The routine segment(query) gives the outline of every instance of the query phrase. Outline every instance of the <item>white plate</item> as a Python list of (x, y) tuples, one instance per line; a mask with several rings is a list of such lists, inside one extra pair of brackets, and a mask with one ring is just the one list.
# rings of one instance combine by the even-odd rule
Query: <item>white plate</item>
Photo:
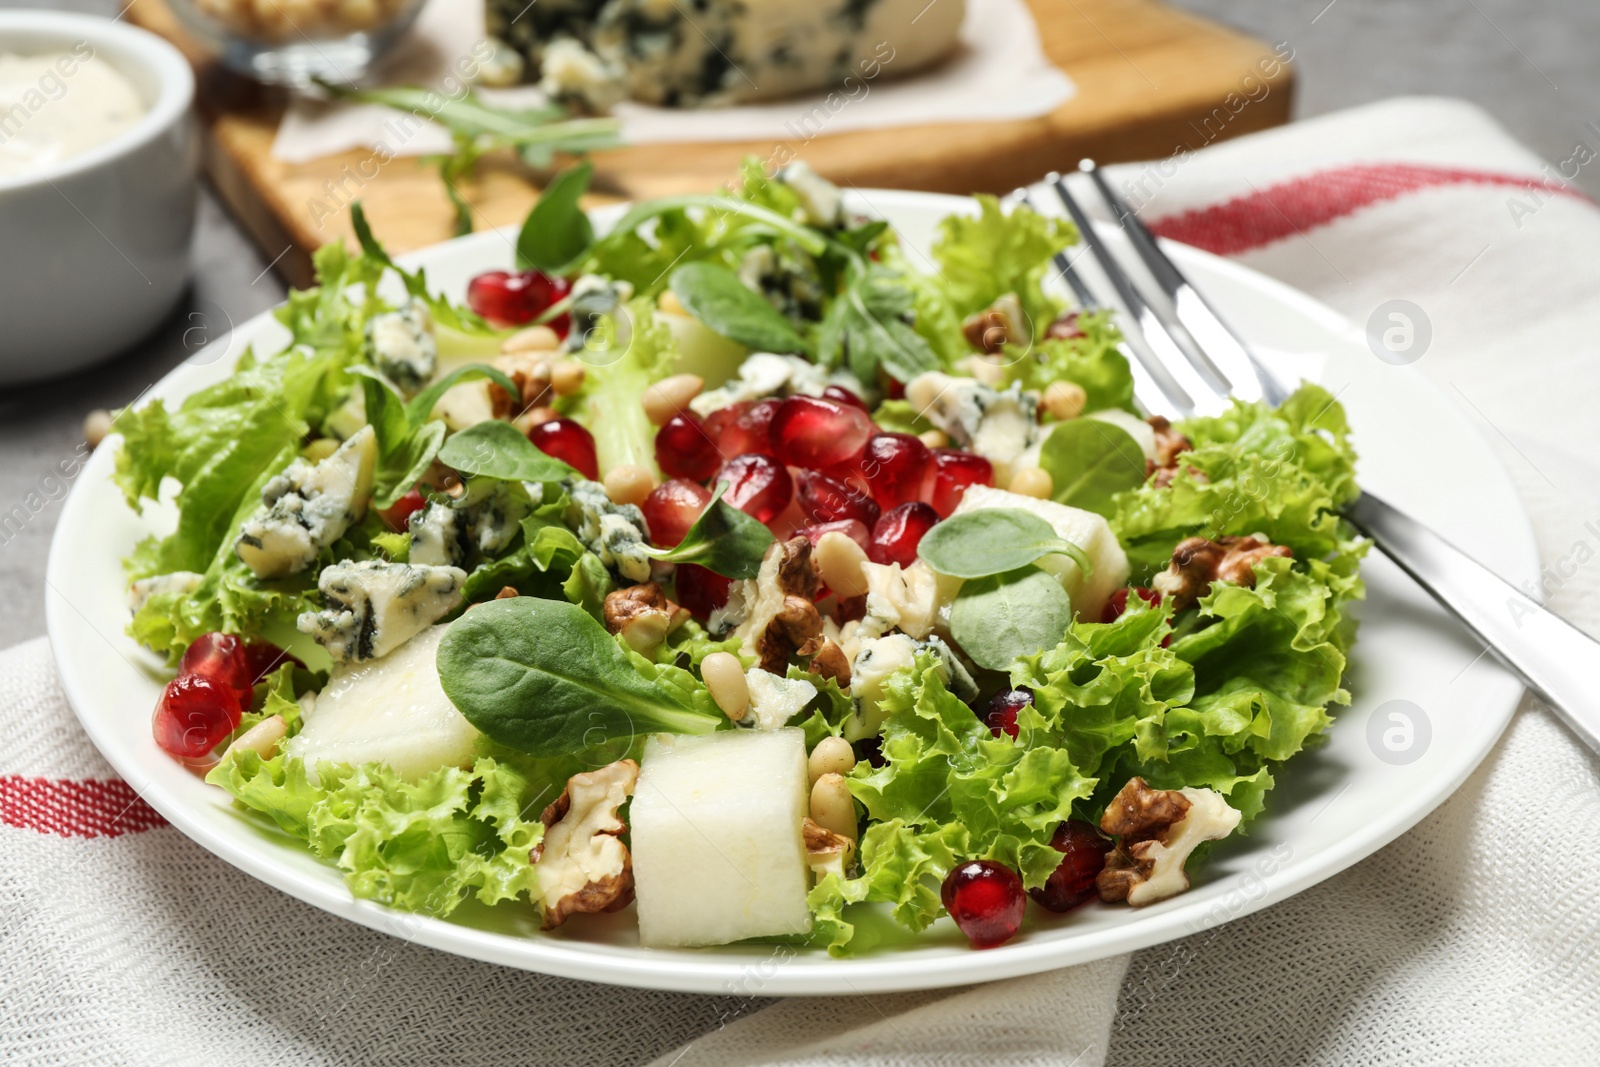
[[(947, 919), (909, 946), (842, 961), (817, 952), (755, 946), (702, 950), (647, 950), (637, 946), (631, 914), (580, 918), (553, 935), (540, 935), (530, 908), (466, 906), (450, 921), (406, 915), (351, 897), (334, 867), (318, 862), (288, 837), (263, 831), (231, 808), (229, 798), (168, 759), (152, 742), (148, 717), (164, 680), (154, 660), (123, 635), (127, 616), (119, 562), (152, 521), (129, 512), (110, 480), (114, 448), (96, 451), (66, 503), (48, 564), (48, 625), (64, 688), (92, 741), (136, 790), (177, 828), (231, 864), (303, 900), (359, 923), (463, 956), (592, 981), (695, 992), (781, 995), (908, 990), (991, 980), (1080, 963), (1184, 936), (1282, 900), (1366, 857), (1419, 821), (1452, 793), (1488, 752), (1513, 714), (1522, 687), (1383, 558), (1371, 558), (1364, 567), (1370, 594), (1347, 682), (1356, 695), (1321, 746), (1291, 761), (1251, 834), (1216, 849), (1188, 894), (1143, 910), (1092, 905), (1057, 919), (1033, 907), (1019, 937), (997, 950), (971, 951)], [(1306, 297), (1236, 265), (1187, 248), (1174, 248), (1181, 265), (1246, 337), (1285, 366), (1321, 366), (1316, 376), (1342, 399), (1355, 426), (1362, 482), (1520, 582), (1539, 571), (1534, 538), (1509, 479), (1486, 443), (1458, 411), (1414, 371), (1375, 359), (1344, 320)], [(169, 375), (151, 393), (172, 402), (223, 376), (247, 344), (271, 350), (284, 336), (278, 324), (262, 315)], [(472, 273), (508, 264), (512, 251), (505, 235), (484, 232), (407, 257), (427, 266), (431, 282), (459, 300)], [(968, 200), (880, 190), (855, 199), (855, 206), (890, 218), (910, 243), (926, 248), (940, 216), (971, 209)], [(1405, 700), (1415, 733), (1404, 763), (1381, 743), (1385, 729), (1403, 743), (1405, 725), (1387, 718)]]

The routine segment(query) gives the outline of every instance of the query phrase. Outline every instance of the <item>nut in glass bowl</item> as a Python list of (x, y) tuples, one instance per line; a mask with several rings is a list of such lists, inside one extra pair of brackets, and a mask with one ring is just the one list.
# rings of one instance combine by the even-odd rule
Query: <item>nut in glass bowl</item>
[(425, 0), (169, 0), (170, 6), (188, 31), (217, 53), (224, 66), (260, 81), (278, 84), (305, 85), (316, 79), (345, 84), (364, 75), (373, 62), (408, 30)]

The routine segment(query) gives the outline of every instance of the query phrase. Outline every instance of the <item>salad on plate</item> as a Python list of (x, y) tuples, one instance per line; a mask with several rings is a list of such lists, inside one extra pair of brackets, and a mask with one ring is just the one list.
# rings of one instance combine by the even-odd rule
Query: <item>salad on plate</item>
[(173, 504), (177, 522), (128, 557), (130, 633), (175, 669), (152, 718), (155, 743), (231, 796), (241, 816), (290, 835), (341, 872), (354, 896), (441, 917), (468, 901), (531, 910), (546, 931), (633, 905), (642, 946), (707, 946), (772, 939), (852, 955), (891, 945), (946, 916), (980, 949), (1083, 905), (1144, 908), (1185, 892), (1212, 843), (1248, 831), (1287, 761), (1326, 730), (1339, 703), (1365, 544), (1338, 513), (1357, 493), (1347, 422), (1335, 398), (1307, 383), (1276, 409), (1255, 403), (1180, 424), (1141, 415), (1109, 315), (1071, 310), (1047, 283), (1051, 257), (1078, 239), (1071, 224), (978, 196), (974, 213), (946, 217), (929, 256), (913, 255), (884, 222), (853, 214), (836, 188), (799, 163), (769, 174), (752, 162), (724, 193), (638, 203), (602, 233), (580, 207), (588, 166), (557, 176), (515, 237), (515, 261), (475, 276), (458, 305), (390, 258), (355, 207), (356, 250), (334, 243), (317, 252), (318, 287), (296, 293), (275, 313), (290, 337), (279, 352), (246, 351), (225, 381), (121, 413), (115, 476), (131, 507)]

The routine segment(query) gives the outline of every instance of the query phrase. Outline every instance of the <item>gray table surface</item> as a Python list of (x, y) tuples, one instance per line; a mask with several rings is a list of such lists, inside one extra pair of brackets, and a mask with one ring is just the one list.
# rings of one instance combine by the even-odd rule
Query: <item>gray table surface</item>
[[(1485, 106), (1524, 141), (1551, 160), (1565, 158), (1580, 141), (1600, 149), (1600, 104), (1600, 66), (1592, 61), (1593, 44), (1600, 39), (1600, 6), (1589, 0), (1181, 0), (1178, 5), (1296, 48), (1302, 86), (1296, 112), (1305, 117), (1405, 93), (1459, 96)], [(82, 439), (82, 417), (93, 408), (121, 406), (192, 353), (197, 340), (216, 336), (281, 301), (285, 288), (235, 223), (207, 191), (202, 200), (193, 258), (193, 286), (180, 307), (150, 336), (134, 340), (126, 352), (102, 366), (61, 381), (20, 389), (0, 389), (0, 516), (34, 492), (51, 501), (15, 533), (0, 528), (0, 648), (44, 633), (43, 571), (63, 488), (51, 477), (58, 461), (73, 454)], [(114, 15), (126, 0), (52, 0), (24, 5), (5, 0), (0, 7), (43, 6)], [(1588, 167), (1576, 179), (1591, 194), (1600, 194), (1600, 168)], [(25, 250), (7, 248), (0, 234), (0, 255), (25, 254)]]

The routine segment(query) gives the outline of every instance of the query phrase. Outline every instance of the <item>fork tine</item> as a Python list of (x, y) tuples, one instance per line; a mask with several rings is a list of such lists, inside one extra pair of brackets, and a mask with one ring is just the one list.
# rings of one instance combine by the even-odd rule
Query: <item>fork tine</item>
[(1221, 381), (1230, 386), (1233, 395), (1249, 402), (1264, 396), (1275, 406), (1285, 398), (1286, 390), (1254, 355), (1240, 337), (1224, 322), (1205, 298), (1189, 281), (1161, 247), (1154, 236), (1111, 185), (1094, 161), (1086, 159), (1079, 162), (1079, 170), (1089, 175), (1101, 197), (1113, 213), (1155, 281), (1172, 301), (1178, 319), (1196, 343)]
[(1172, 395), (1179, 407), (1200, 415), (1218, 415), (1227, 408), (1226, 391), (1203, 374), (1180, 345), (1167, 325), (1137, 291), (1132, 281), (1098, 233), (1061, 176), (1056, 175), (1050, 184), (1078, 227), (1102, 271), (1135, 322), (1145, 344), (1138, 351), (1149, 353), (1148, 369), (1157, 380), (1168, 377), (1184, 398)]
[[(1169, 418), (1181, 418), (1186, 413), (1173, 403), (1125, 341), (1118, 341), (1117, 348), (1128, 364), (1134, 381), (1135, 400), (1148, 414), (1165, 416)], [(1067, 282), (1081, 308), (1086, 311), (1098, 310), (1102, 305), (1076, 269), (1064, 250), (1053, 257), (1053, 262), (1062, 278)], [(1019, 188), (1006, 198), (1008, 205), (1025, 204), (1034, 210), (1039, 210), (1027, 188)]]

